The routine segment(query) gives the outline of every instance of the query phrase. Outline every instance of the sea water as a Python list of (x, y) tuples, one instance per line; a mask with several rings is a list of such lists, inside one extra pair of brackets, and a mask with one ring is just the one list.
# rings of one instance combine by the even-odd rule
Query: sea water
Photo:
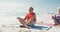
[[(0, 24), (2, 25), (15, 24), (17, 25), (21, 23), (15, 18), (19, 17), (24, 18), (27, 12), (0, 12)], [(42, 22), (40, 21), (48, 22), (49, 20), (49, 23), (52, 22), (51, 15), (52, 14), (42, 13), (35, 12), (36, 14), (37, 22)]]
[(18, 23), (17, 19), (15, 18), (19, 17), (23, 18), (26, 13), (24, 12), (1, 12), (0, 15), (0, 24), (14, 24)]

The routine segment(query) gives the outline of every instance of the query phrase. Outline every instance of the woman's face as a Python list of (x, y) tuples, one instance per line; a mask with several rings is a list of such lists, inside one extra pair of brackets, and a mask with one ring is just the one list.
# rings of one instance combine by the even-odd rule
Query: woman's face
[(33, 11), (33, 9), (31, 7), (29, 10), (29, 13), (32, 13)]

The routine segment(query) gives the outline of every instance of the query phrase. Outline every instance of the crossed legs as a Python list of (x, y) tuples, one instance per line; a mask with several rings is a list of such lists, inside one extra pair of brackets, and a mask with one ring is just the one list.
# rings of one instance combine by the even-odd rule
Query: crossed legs
[(29, 28), (24, 19), (23, 19), (19, 17), (17, 17), (17, 18), (22, 25), (23, 23), (23, 27), (24, 26), (27, 28)]

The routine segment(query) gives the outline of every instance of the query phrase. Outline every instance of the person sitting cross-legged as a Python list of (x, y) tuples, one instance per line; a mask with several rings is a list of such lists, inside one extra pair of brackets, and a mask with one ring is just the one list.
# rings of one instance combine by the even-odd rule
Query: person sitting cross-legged
[[(36, 15), (33, 11), (33, 8), (31, 7), (30, 6), (29, 11), (26, 15), (24, 19), (20, 18), (22, 17), (17, 17), (17, 18), (22, 25), (23, 26), (27, 28), (29, 28), (29, 26), (34, 25), (36, 21)], [(25, 21), (26, 20), (28, 21)]]

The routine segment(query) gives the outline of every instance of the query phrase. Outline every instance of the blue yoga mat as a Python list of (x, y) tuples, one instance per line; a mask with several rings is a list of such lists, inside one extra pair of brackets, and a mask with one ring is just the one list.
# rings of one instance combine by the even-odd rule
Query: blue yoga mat
[(53, 27), (51, 26), (30, 26), (31, 29), (35, 29), (44, 30), (48, 30)]

